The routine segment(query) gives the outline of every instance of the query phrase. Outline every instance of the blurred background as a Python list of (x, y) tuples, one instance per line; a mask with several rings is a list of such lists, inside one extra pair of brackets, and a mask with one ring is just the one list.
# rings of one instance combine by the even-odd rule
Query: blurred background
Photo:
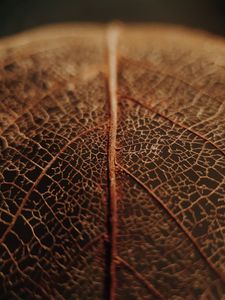
[(119, 20), (129, 22), (160, 22), (186, 25), (190, 27), (199, 28), (203, 29), (225, 36), (225, 0), (0, 0), (0, 36), (9, 35), (30, 28), (40, 25), (59, 22), (86, 21), (108, 22), (112, 20)]

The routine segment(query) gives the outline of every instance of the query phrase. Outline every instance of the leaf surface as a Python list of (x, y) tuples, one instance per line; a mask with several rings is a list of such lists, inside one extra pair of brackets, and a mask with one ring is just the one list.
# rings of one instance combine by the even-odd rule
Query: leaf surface
[(223, 39), (179, 28), (142, 25), (111, 25), (107, 27), (95, 25), (64, 25), (39, 29), (2, 40), (0, 44), (0, 132), (0, 299), (191, 299), (221, 299), (225, 293), (225, 179), (225, 85), (225, 44)]

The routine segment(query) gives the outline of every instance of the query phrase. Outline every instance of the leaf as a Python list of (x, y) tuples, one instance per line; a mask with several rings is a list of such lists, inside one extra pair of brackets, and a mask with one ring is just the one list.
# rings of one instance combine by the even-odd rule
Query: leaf
[(185, 29), (152, 25), (111, 25), (107, 27), (93, 25), (66, 25), (43, 28), (1, 40), (0, 46), (0, 127), (1, 133), (0, 170), (0, 299), (177, 299), (220, 299), (224, 297), (225, 267), (225, 180), (225, 134), (225, 87), (225, 44), (223, 39)]

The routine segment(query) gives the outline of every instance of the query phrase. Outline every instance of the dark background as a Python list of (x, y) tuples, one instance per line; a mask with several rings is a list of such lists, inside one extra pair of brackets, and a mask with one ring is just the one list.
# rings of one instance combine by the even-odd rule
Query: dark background
[(132, 21), (142, 21), (172, 23), (186, 25), (197, 28), (201, 28), (225, 36), (225, 0), (44, 0), (0, 0), (0, 36), (12, 34), (39, 25), (58, 22), (83, 21), (91, 21), (106, 22), (111, 20)]

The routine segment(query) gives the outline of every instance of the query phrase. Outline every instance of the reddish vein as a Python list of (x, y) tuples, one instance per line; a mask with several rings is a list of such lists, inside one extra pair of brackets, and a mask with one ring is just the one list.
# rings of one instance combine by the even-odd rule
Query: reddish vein
[(37, 186), (42, 179), (45, 174), (46, 174), (48, 170), (59, 157), (68, 147), (85, 134), (89, 132), (91, 132), (97, 129), (106, 125), (106, 122), (103, 123), (95, 127), (90, 128), (83, 131), (79, 134), (73, 139), (64, 145), (60, 151), (53, 157), (42, 171), (38, 178), (36, 180), (31, 187), (22, 201), (10, 225), (9, 225), (0, 239), (0, 243), (1, 245), (4, 241), (6, 237), (11, 231), (17, 219), (20, 215), (24, 207), (31, 195), (33, 191)]
[(112, 25), (109, 28), (107, 32), (107, 43), (109, 74), (109, 90), (110, 112), (110, 120), (109, 143), (109, 147), (108, 151), (109, 159), (109, 167), (110, 201), (110, 209), (111, 213), (110, 217), (111, 227), (111, 256), (110, 275), (111, 279), (110, 292), (110, 299), (113, 300), (115, 299), (116, 282), (116, 262), (117, 250), (116, 246), (117, 224), (117, 206), (116, 183), (115, 167), (116, 149), (117, 120), (117, 53), (118, 33), (118, 28)]
[(164, 300), (165, 299), (161, 293), (157, 290), (155, 288), (146, 278), (133, 267), (130, 264), (120, 257), (117, 257), (117, 260), (133, 273), (138, 280), (144, 284), (151, 293), (152, 294), (153, 294), (158, 298), (162, 300)]
[(195, 135), (202, 139), (211, 145), (224, 155), (225, 155), (225, 151), (220, 148), (213, 142), (208, 139), (204, 136), (199, 133), (190, 127), (189, 127), (184, 124), (182, 124), (173, 120), (167, 116), (157, 111), (153, 108), (151, 106), (147, 105), (136, 99), (132, 97), (126, 95), (120, 94), (118, 94), (119, 97), (133, 102), (150, 111), (155, 114), (172, 123)]
[(124, 167), (118, 163), (116, 163), (118, 167), (122, 170), (132, 178), (148, 192), (160, 205), (176, 223), (178, 226), (192, 243), (198, 251), (201, 256), (207, 263), (210, 268), (220, 277), (223, 282), (225, 282), (225, 278), (223, 274), (212, 264), (210, 260), (201, 248), (197, 241), (195, 240), (189, 232), (176, 217), (171, 210), (167, 208), (167, 207), (159, 197), (149, 188), (140, 180), (128, 170)]

